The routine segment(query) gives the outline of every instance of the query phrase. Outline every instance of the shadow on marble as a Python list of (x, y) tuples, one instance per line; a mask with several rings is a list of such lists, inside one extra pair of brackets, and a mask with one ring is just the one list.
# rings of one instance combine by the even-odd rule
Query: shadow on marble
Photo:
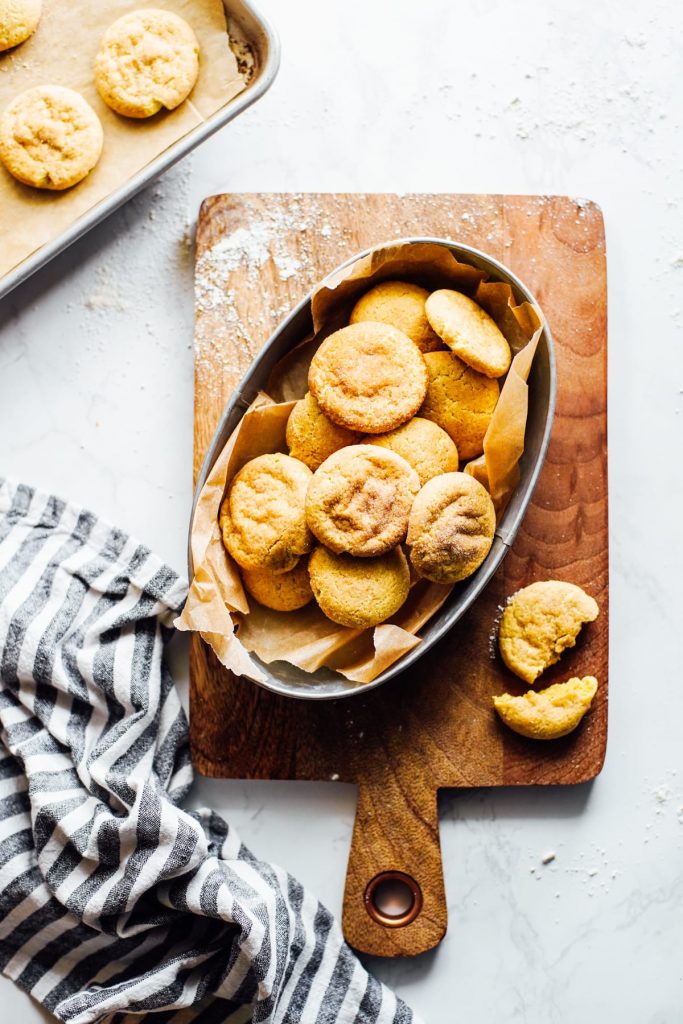
[(586, 811), (594, 784), (594, 780), (585, 783), (569, 786), (502, 787), (466, 790), (448, 789), (439, 790), (439, 821), (474, 820), (507, 820), (552, 819), (578, 817)]
[(358, 954), (361, 961), (368, 971), (383, 982), (393, 988), (410, 984), (419, 984), (428, 980), (431, 973), (436, 970), (440, 954), (443, 956), (443, 944), (431, 950), (413, 957), (398, 957), (390, 959), (369, 956)]
[(72, 268), (78, 268), (98, 259), (104, 259), (108, 248), (127, 236), (132, 227), (148, 218), (157, 199), (159, 182), (152, 182), (122, 207), (115, 211), (14, 289), (0, 301), (0, 323), (20, 314), (27, 308), (42, 301), (44, 296), (63, 285)]

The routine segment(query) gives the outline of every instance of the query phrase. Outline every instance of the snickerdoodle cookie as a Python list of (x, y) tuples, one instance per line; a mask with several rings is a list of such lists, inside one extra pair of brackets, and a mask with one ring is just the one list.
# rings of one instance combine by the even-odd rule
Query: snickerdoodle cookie
[(361, 435), (357, 432), (351, 431), (332, 422), (322, 411), (317, 401), (309, 391), (305, 396), (296, 403), (288, 419), (286, 429), (286, 439), (291, 455), (306, 464), (314, 472), (329, 455), (345, 446), (357, 443)]
[(42, 12), (42, 0), (0, 0), (0, 52), (18, 45), (30, 37), (37, 27)]
[(471, 575), (483, 562), (491, 548), (496, 524), (494, 506), (486, 489), (471, 476), (460, 472), (444, 474), (433, 478), (424, 485), (414, 501), (410, 515), (407, 542), (410, 547), (410, 560), (418, 575), (437, 583), (455, 583)]
[(314, 474), (306, 495), (306, 517), (309, 528), (318, 540), (337, 553), (347, 552), (358, 557), (372, 557), (382, 554), (401, 542), (406, 534), (411, 505), (420, 487), (418, 475), (402, 457), (389, 450), (371, 445), (354, 445), (339, 450), (328, 458)]
[(431, 420), (415, 417), (395, 430), (383, 435), (370, 435), (362, 442), (383, 447), (395, 452), (407, 461), (418, 474), (421, 486), (434, 476), (445, 473), (458, 471), (459, 465), (457, 446), (445, 431)]
[(376, 285), (363, 295), (356, 303), (350, 315), (350, 324), (372, 321), (390, 325), (402, 331), (425, 353), (442, 347), (442, 341), (430, 326), (425, 309), (425, 302), (429, 295), (427, 290), (413, 283), (391, 280)]
[(95, 61), (95, 82), (99, 93), (106, 104), (119, 114), (134, 118), (143, 118), (155, 115), (162, 107), (172, 111), (188, 96), (195, 84), (199, 71), (199, 44), (193, 31), (183, 19), (170, 11), (158, 9), (141, 9), (124, 15), (113, 23), (105, 33)]
[(33, 87), (19, 94), (0, 116), (0, 159), (10, 173), (25, 185), (51, 190), (64, 190), (81, 181), (97, 164), (102, 150), (103, 136), (101, 124), (96, 114), (80, 94), (62, 86), (49, 85)]
[(375, 434), (394, 429), (415, 415), (423, 401), (427, 387), (427, 372), (422, 355), (416, 344), (403, 333), (392, 326), (373, 322), (363, 322), (340, 329), (323, 341), (312, 359), (309, 371), (309, 387), (323, 411), (334, 422), (351, 430)]
[(292, 611), (302, 608), (313, 599), (313, 594), (310, 586), (307, 559), (301, 558), (295, 568), (286, 572), (277, 574), (261, 570), (242, 569), (241, 575), (244, 586), (248, 593), (264, 606), (277, 611)]
[(426, 301), (426, 311), (429, 322), (439, 337), (469, 366), (488, 377), (497, 378), (506, 373), (511, 363), (511, 352), (509, 344), (493, 319), (474, 301), (460, 292), (448, 289), (442, 289), (432, 293)]
[(336, 554), (323, 547), (316, 547), (311, 555), (309, 562), (310, 581), (314, 596), (323, 613), (330, 619), (340, 625), (362, 629), (377, 625), (396, 613), (408, 596), (410, 584), (410, 574), (406, 559), (401, 549), (397, 548), (381, 556), (369, 559), (359, 559), (346, 554)]
[(499, 629), (499, 649), (506, 666), (531, 686), (544, 670), (558, 661), (563, 651), (574, 645), (584, 623), (595, 621), (599, 613), (597, 602), (577, 585), (557, 580), (536, 582), (520, 590), (510, 598), (502, 616)]
[(305, 495), (313, 474), (302, 462), (283, 454), (275, 453), (262, 455), (248, 462), (234, 477), (220, 511), (219, 520), (225, 547), (240, 567), (280, 573), (293, 569), (300, 557), (311, 549), (313, 540), (305, 519)]
[(598, 687), (595, 677), (587, 676), (583, 678), (574, 677), (565, 682), (555, 684), (539, 692), (531, 690), (520, 696), (513, 696), (507, 693), (493, 698), (494, 707), (503, 722), (514, 731), (523, 736), (534, 739), (551, 740), (565, 736), (575, 730), (589, 709)]
[(429, 377), (426, 397), (418, 415), (436, 423), (447, 432), (456, 445), (461, 459), (468, 460), (480, 454), (483, 449), (483, 440), (498, 399), (500, 390), (497, 380), (490, 379), (472, 369), (449, 351), (427, 353), (424, 358)]

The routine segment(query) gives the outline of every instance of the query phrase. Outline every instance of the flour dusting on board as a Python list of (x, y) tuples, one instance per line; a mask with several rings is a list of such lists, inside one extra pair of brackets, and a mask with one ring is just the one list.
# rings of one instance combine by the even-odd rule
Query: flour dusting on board
[(311, 229), (322, 212), (309, 204), (304, 210), (297, 196), (292, 196), (286, 209), (282, 206), (274, 206), (267, 209), (254, 209), (253, 219), (222, 237), (203, 253), (197, 260), (195, 276), (198, 310), (209, 309), (221, 302), (221, 290), (225, 288), (229, 274), (238, 270), (244, 271), (249, 284), (258, 284), (264, 268), (271, 260), (281, 281), (287, 281), (302, 270), (303, 262), (292, 255), (293, 235), (304, 257), (309, 256), (306, 233)]
[[(314, 283), (311, 245), (323, 238), (333, 240), (333, 233), (322, 206), (308, 197), (291, 195), (285, 203), (267, 206), (251, 201), (246, 208), (246, 221), (220, 237), (199, 254), (195, 269), (196, 337), (196, 373), (216, 396), (223, 391), (226, 381), (233, 387), (245, 372), (254, 356), (275, 327)], [(277, 289), (268, 287), (268, 281), (289, 283), (290, 298), (279, 303), (272, 297)], [(250, 299), (254, 289), (258, 289), (259, 300), (256, 304)], [(226, 345), (226, 325), (229, 341)]]

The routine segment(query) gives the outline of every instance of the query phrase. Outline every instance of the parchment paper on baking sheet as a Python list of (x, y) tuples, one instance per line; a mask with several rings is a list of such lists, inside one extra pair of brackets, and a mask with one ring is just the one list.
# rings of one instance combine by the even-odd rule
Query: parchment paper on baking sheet
[(200, 44), (200, 73), (192, 95), (174, 111), (163, 111), (149, 119), (135, 120), (116, 115), (100, 98), (94, 84), (93, 64), (102, 36), (110, 24), (123, 14), (150, 5), (129, 0), (109, 0), (105, 3), (82, 0), (44, 0), (42, 17), (34, 35), (18, 47), (0, 55), (0, 112), (21, 91), (40, 84), (60, 84), (79, 91), (96, 111), (104, 128), (104, 146), (100, 162), (85, 180), (65, 192), (50, 192), (21, 185), (0, 164), (0, 277), (64, 230), (67, 226), (122, 185), (174, 143), (210, 117), (246, 86), (229, 45), (224, 7), (221, 0), (163, 0), (157, 5), (181, 15), (192, 27)]

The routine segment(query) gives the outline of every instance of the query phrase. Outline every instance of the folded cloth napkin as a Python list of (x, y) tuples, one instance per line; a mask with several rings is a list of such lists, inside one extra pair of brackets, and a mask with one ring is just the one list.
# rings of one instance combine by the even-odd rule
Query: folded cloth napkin
[(226, 1022), (413, 1022), (413, 1012), (368, 974), (344, 942), (337, 923), (309, 892), (280, 868), (254, 859), (225, 821), (209, 810), (190, 813), (179, 806), (192, 781), (185, 717), (163, 658), (171, 622), (185, 598), (185, 583), (142, 545), (89, 513), (27, 487), (0, 480), (0, 965), (5, 973), (61, 1020), (76, 1023), (128, 1020)]

